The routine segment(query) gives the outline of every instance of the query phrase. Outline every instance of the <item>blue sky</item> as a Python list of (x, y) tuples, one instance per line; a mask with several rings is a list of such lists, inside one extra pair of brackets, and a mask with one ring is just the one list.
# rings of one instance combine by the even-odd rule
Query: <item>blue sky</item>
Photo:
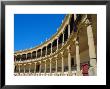
[(52, 35), (56, 33), (57, 29), (58, 28), (59, 28), (61, 24), (63, 19), (64, 19), (65, 15), (66, 14), (15, 14), (14, 17), (14, 51), (27, 49), (30, 48), (37, 46), (38, 45), (42, 43), (40, 42), (45, 42), (47, 37), (48, 40)]

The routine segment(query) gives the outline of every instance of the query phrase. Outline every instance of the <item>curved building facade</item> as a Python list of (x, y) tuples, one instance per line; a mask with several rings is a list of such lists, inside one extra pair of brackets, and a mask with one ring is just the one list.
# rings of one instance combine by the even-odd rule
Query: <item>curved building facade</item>
[(60, 27), (56, 33), (51, 38), (40, 45), (36, 47), (29, 49), (20, 51), (16, 51), (14, 54), (14, 75), (19, 76), (61, 76), (96, 76), (97, 74), (97, 60), (96, 56), (97, 42), (97, 15), (93, 14), (67, 14), (64, 19)]

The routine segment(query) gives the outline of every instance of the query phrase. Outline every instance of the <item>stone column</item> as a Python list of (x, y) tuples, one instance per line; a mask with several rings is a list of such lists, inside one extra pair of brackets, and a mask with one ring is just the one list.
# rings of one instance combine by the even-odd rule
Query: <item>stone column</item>
[(45, 61), (45, 69), (44, 72), (46, 76), (46, 59)]
[(40, 60), (40, 63), (39, 72), (39, 76), (41, 73), (41, 69), (42, 65), (40, 64), (42, 64)]
[(52, 72), (52, 68), (51, 67), (52, 67), (51, 62), (52, 61), (50, 57), (50, 74), (50, 76)]
[(75, 42), (76, 48), (76, 59), (77, 69), (77, 73), (76, 73), (78, 76), (81, 75), (80, 68), (80, 60), (79, 47), (79, 42), (77, 41)]
[(62, 74), (64, 74), (64, 57), (62, 55)]
[(57, 73), (57, 61), (58, 61), (56, 57), (56, 75)]
[(35, 62), (34, 74), (36, 74), (36, 63), (38, 62)]
[(76, 20), (77, 16), (76, 15), (78, 14), (74, 14), (74, 22)]
[[(90, 62), (89, 75), (92, 76), (96, 76), (97, 74), (97, 69), (96, 65), (97, 67), (96, 58), (95, 48), (93, 35), (92, 28), (91, 24), (88, 24), (87, 29), (88, 45), (89, 47), (89, 52)], [(88, 23), (90, 23), (88, 19), (85, 21)]]
[(20, 73), (20, 64), (18, 65), (19, 67), (19, 75)]
[(24, 64), (24, 73), (25, 75), (25, 70), (26, 64)]
[(68, 24), (68, 39), (70, 35), (70, 24)]
[(68, 74), (71, 75), (71, 53), (70, 46), (68, 46), (67, 50), (68, 48)]
[(15, 67), (16, 69), (16, 64), (14, 64), (14, 72), (16, 72)]
[(31, 64), (30, 62), (29, 65), (29, 73), (30, 75)]
[(63, 33), (62, 42), (62, 47), (64, 44), (64, 31)]
[(64, 56), (63, 52), (61, 53), (62, 57), (62, 76), (64, 73)]

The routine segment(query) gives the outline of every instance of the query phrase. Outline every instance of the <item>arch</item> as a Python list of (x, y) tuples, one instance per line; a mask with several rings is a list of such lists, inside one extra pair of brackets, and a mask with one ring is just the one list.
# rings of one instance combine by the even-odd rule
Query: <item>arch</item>
[(26, 54), (22, 54), (22, 58), (21, 61), (26, 60)]
[(17, 55), (16, 60), (16, 61), (20, 61), (21, 57), (21, 55)]
[(32, 57), (31, 58), (31, 53), (28, 53), (27, 55), (27, 59), (31, 59)]
[(42, 49), (42, 56), (43, 58), (46, 54), (46, 47), (45, 45)]
[(37, 58), (41, 57), (41, 49), (38, 49), (37, 52)]
[(36, 51), (33, 51), (32, 53), (32, 57), (33, 59), (36, 58)]
[(55, 52), (57, 48), (57, 40), (56, 38), (53, 42), (52, 47), (52, 52)]
[(60, 49), (62, 46), (63, 38), (63, 34), (60, 34), (58, 42), (58, 48)]
[(47, 47), (47, 55), (50, 55), (51, 51), (51, 45), (53, 44), (49, 43)]
[(64, 42), (66, 42), (68, 38), (68, 25), (66, 25), (64, 32)]

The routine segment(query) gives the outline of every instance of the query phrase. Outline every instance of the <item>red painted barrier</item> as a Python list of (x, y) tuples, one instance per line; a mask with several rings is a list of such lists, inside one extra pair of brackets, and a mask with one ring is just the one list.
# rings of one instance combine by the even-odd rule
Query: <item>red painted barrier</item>
[(82, 65), (82, 72), (83, 76), (88, 76), (88, 71), (89, 67), (87, 63), (83, 64)]

